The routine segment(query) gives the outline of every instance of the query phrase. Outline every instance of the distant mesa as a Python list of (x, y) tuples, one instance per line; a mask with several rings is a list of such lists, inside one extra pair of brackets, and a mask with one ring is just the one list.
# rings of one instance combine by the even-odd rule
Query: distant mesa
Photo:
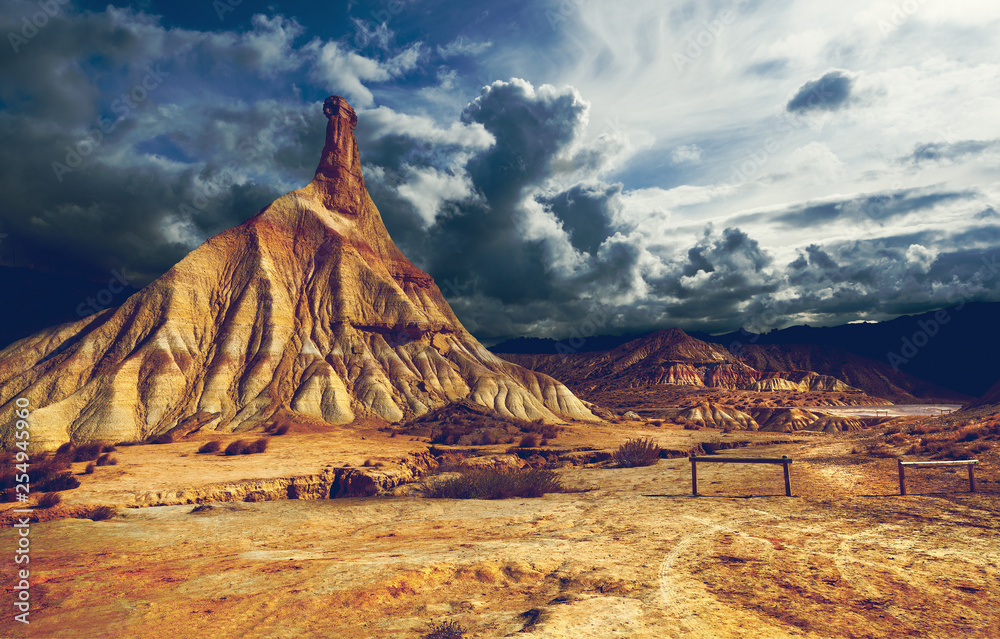
[[(952, 400), (964, 396), (915, 378), (882, 362), (850, 353), (838, 347), (817, 345), (739, 343), (731, 348), (698, 339), (676, 328), (654, 332), (604, 350), (566, 354), (525, 353), (526, 348), (517, 348), (520, 352), (504, 352), (501, 344), (493, 349), (504, 359), (556, 377), (578, 391), (584, 388), (621, 389), (647, 388), (663, 384), (699, 388), (712, 388), (758, 392), (811, 392), (840, 393), (871, 396), (862, 403), (873, 403), (874, 398), (883, 398), (892, 402), (910, 403), (930, 400)], [(529, 344), (512, 342), (511, 346), (522, 347)]]
[(589, 409), (562, 384), (547, 375), (522, 368), (492, 355), (461, 325), (430, 276), (408, 261), (393, 243), (365, 187), (354, 130), (358, 117), (344, 98), (329, 97), (322, 108), (328, 120), (325, 143), (314, 179), (306, 186), (281, 197), (241, 225), (216, 235), (119, 307), (34, 334), (0, 351), (0, 442), (14, 442), (14, 401), (22, 397), (31, 403), (32, 447), (52, 450), (64, 442), (141, 440), (169, 431), (197, 415), (201, 429), (228, 431), (251, 429), (278, 413), (289, 411), (340, 425), (365, 417), (397, 422), (457, 400), (469, 400), (504, 415), (535, 420), (596, 419)]

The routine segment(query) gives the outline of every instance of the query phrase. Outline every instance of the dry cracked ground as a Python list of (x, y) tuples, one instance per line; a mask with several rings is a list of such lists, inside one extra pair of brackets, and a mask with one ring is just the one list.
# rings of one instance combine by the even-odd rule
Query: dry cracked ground
[[(689, 461), (666, 458), (647, 468), (565, 467), (558, 471), (565, 483), (588, 491), (497, 501), (425, 499), (411, 494), (367, 498), (220, 503), (196, 513), (191, 505), (122, 508), (112, 520), (59, 519), (31, 525), (32, 610), (30, 627), (11, 622), (9, 587), (2, 636), (43, 638), (78, 637), (202, 638), (263, 637), (425, 637), (433, 623), (458, 622), (468, 637), (785, 638), (882, 638), (987, 639), (1000, 637), (1000, 561), (997, 457), (981, 456), (980, 491), (970, 495), (963, 470), (913, 471), (908, 497), (898, 496), (895, 461), (850, 454), (860, 434), (779, 436), (793, 442), (735, 450), (726, 454), (792, 457), (792, 498), (785, 498), (780, 466), (715, 464), (698, 466), (701, 497), (691, 496)], [(121, 464), (85, 478), (82, 488), (64, 494), (67, 505), (122, 502), (142, 491), (164, 495), (234, 476), (263, 477), (314, 472), (326, 464), (361, 464), (375, 449), (390, 457), (427, 449), (424, 443), (347, 430), (338, 436), (291, 435), (276, 439), (266, 455), (227, 459), (192, 455), (199, 442), (121, 449)], [(692, 432), (635, 425), (572, 429), (558, 440), (564, 447), (588, 442), (610, 449), (629, 436), (652, 434), (664, 447), (681, 448), (714, 438), (777, 440), (770, 434)], [(12, 549), (14, 532), (0, 531), (0, 545)], [(3, 552), (5, 579), (15, 566)]]

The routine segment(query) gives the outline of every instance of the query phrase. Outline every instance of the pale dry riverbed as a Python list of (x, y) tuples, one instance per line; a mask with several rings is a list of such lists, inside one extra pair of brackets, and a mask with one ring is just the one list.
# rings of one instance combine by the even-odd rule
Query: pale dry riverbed
[[(123, 509), (110, 521), (64, 519), (32, 524), (32, 623), (28, 629), (3, 619), (3, 636), (44, 638), (75, 637), (179, 638), (184, 637), (423, 637), (432, 622), (454, 620), (470, 630), (466, 637), (784, 638), (899, 637), (986, 639), (1000, 636), (1000, 556), (996, 459), (984, 458), (978, 473), (982, 492), (969, 494), (961, 472), (935, 470), (910, 480), (911, 496), (897, 496), (895, 460), (851, 456), (852, 435), (803, 437), (799, 443), (734, 450), (726, 455), (792, 456), (792, 498), (785, 498), (780, 466), (700, 464), (698, 497), (692, 497), (688, 459), (664, 459), (647, 469), (560, 468), (564, 483), (593, 490), (502, 501), (429, 500), (411, 496), (352, 499), (220, 503), (195, 514), (191, 505)], [(721, 437), (713, 432), (652, 431), (665, 446)], [(603, 435), (622, 440), (631, 433), (610, 424)], [(15, 531), (0, 531), (0, 544), (10, 549)], [(4, 553), (4, 576), (14, 567)]]
[(855, 406), (847, 407), (832, 407), (826, 406), (818, 407), (803, 407), (803, 409), (840, 415), (847, 415), (859, 417), (867, 417), (886, 416), (890, 417), (913, 416), (937, 416), (955, 411), (961, 408), (961, 404), (891, 404), (889, 405)]

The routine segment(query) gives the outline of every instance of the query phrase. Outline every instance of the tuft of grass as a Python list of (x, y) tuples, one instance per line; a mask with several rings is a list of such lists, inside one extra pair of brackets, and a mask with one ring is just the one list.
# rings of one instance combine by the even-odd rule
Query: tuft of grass
[(152, 439), (149, 443), (154, 444), (162, 445), (163, 444), (169, 444), (174, 443), (174, 438), (172, 434), (164, 433)]
[(267, 449), (269, 442), (269, 440), (265, 438), (260, 438), (248, 444), (241, 452), (241, 454), (257, 454), (264, 453)]
[(428, 634), (424, 635), (424, 639), (463, 639), (469, 630), (465, 628), (455, 621), (450, 621), (432, 625)]
[(96, 463), (92, 462), (91, 461), (86, 467), (84, 471), (85, 474), (93, 474), (95, 471), (96, 467)]
[(482, 468), (463, 468), (458, 475), (435, 483), (425, 488), (424, 496), (431, 498), (460, 499), (501, 499), (517, 497), (535, 498), (540, 497), (547, 493), (566, 492), (557, 474), (550, 470), (526, 468), (508, 468), (480, 467)]
[(231, 442), (224, 450), (224, 455), (231, 456), (241, 454), (257, 454), (265, 452), (268, 446), (268, 438), (261, 438), (252, 442), (242, 439)]
[(239, 439), (229, 443), (224, 451), (224, 455), (231, 456), (241, 454), (249, 443), (247, 440)]
[(117, 514), (117, 510), (111, 506), (100, 506), (89, 509), (82, 518), (90, 519), (94, 521), (104, 521), (112, 518)]
[(118, 460), (109, 453), (105, 453), (99, 457), (96, 461), (96, 466), (112, 466), (118, 464)]
[(50, 492), (42, 495), (38, 502), (36, 508), (45, 509), (51, 508), (61, 503), (61, 494), (54, 492)]
[(876, 443), (867, 445), (865, 451), (868, 456), (879, 458), (896, 458), (898, 455), (882, 443)]
[(616, 465), (623, 468), (647, 466), (655, 464), (659, 459), (661, 448), (650, 439), (637, 439), (629, 439), (623, 444), (612, 454), (612, 458)]
[(521, 448), (533, 448), (538, 447), (539, 443), (539, 435), (536, 433), (526, 433), (521, 439), (518, 446)]
[(198, 449), (197, 453), (218, 453), (222, 448), (222, 440), (212, 440), (205, 443)]
[(71, 448), (73, 462), (77, 462), (94, 461), (102, 454), (102, 450), (106, 444), (98, 442), (80, 445)]

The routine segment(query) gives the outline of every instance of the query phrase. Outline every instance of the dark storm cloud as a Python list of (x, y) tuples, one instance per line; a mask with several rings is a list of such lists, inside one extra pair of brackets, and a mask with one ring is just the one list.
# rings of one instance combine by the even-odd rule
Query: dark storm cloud
[(845, 107), (850, 101), (853, 82), (852, 77), (846, 72), (839, 70), (832, 70), (817, 79), (808, 81), (798, 89), (796, 93), (789, 101), (786, 106), (787, 112), (804, 112), (818, 110), (832, 111)]
[(574, 90), (559, 90), (545, 86), (535, 89), (522, 80), (513, 79), (508, 82), (498, 81), (487, 87), (462, 113), (462, 123), (479, 123), (497, 140), (494, 146), (472, 158), (467, 166), (474, 188), (483, 197), (480, 201), (460, 206), (454, 214), (441, 217), (429, 231), (436, 250), (425, 258), (433, 276), (463, 282), (471, 282), (477, 292), (505, 303), (515, 303), (543, 299), (553, 302), (572, 298), (572, 292), (560, 288), (552, 278), (543, 243), (537, 240), (525, 240), (520, 226), (522, 197), (525, 188), (542, 182), (548, 175), (552, 159), (572, 141), (582, 125), (586, 108)]
[(916, 164), (931, 162), (952, 162), (966, 159), (972, 156), (977, 156), (988, 150), (1000, 148), (1000, 140), (965, 140), (951, 143), (945, 142), (928, 143), (917, 145), (911, 155), (903, 160)]
[(615, 197), (621, 194), (622, 185), (609, 186), (599, 185), (577, 185), (553, 197), (539, 197), (535, 198), (555, 214), (569, 234), (570, 241), (577, 250), (595, 255), (601, 244), (613, 234), (610, 221), (612, 216), (609, 206)]
[(667, 310), (670, 317), (687, 320), (703, 320), (711, 318), (727, 326), (739, 321), (739, 308), (754, 297), (774, 292), (780, 283), (767, 269), (774, 261), (760, 246), (758, 242), (738, 228), (726, 228), (719, 237), (709, 228), (702, 239), (687, 251), (688, 262), (677, 272), (650, 282), (659, 293), (679, 299), (682, 303), (671, 305)]
[[(300, 28), (288, 20), (254, 17), (251, 29), (240, 35), (162, 29), (153, 17), (109, 7), (104, 13), (73, 14), (69, 5), (15, 53), (12, 47), (0, 48), (4, 73), (0, 82), (0, 132), (6, 144), (0, 146), (0, 183), (6, 203), (0, 212), (0, 232), (7, 234), (4, 259), (9, 260), (16, 249), (17, 265), (101, 279), (113, 268), (125, 268), (139, 286), (162, 273), (208, 236), (242, 222), (283, 192), (277, 184), (300, 184), (311, 176), (322, 142), (322, 127), (316, 123), (316, 105), (284, 104), (269, 100), (244, 101), (220, 96), (232, 74), (260, 80), (241, 84), (266, 94), (272, 73), (289, 65), (278, 56)], [(228, 74), (211, 88), (212, 68), (225, 68)], [(4, 12), (4, 26), (20, 15)]]
[[(843, 323), (861, 317), (889, 318), (900, 314), (921, 312), (966, 301), (1000, 301), (1000, 250), (968, 247), (970, 241), (996, 243), (1000, 227), (980, 227), (945, 237), (917, 234), (848, 242), (822, 247), (811, 245), (802, 250), (798, 258), (787, 266), (787, 282), (798, 294), (778, 301), (759, 299), (783, 317), (792, 318), (807, 314), (820, 318), (827, 324)], [(941, 248), (940, 252), (926, 249), (920, 240)]]
[(491, 202), (517, 197), (524, 186), (540, 183), (548, 174), (553, 157), (575, 138), (583, 127), (586, 107), (576, 92), (544, 86), (535, 91), (527, 82), (515, 78), (507, 82), (497, 81), (487, 88), (462, 112), (461, 121), (480, 123), (497, 138), (497, 143), (491, 150), (472, 161), (469, 168), (475, 182)]

